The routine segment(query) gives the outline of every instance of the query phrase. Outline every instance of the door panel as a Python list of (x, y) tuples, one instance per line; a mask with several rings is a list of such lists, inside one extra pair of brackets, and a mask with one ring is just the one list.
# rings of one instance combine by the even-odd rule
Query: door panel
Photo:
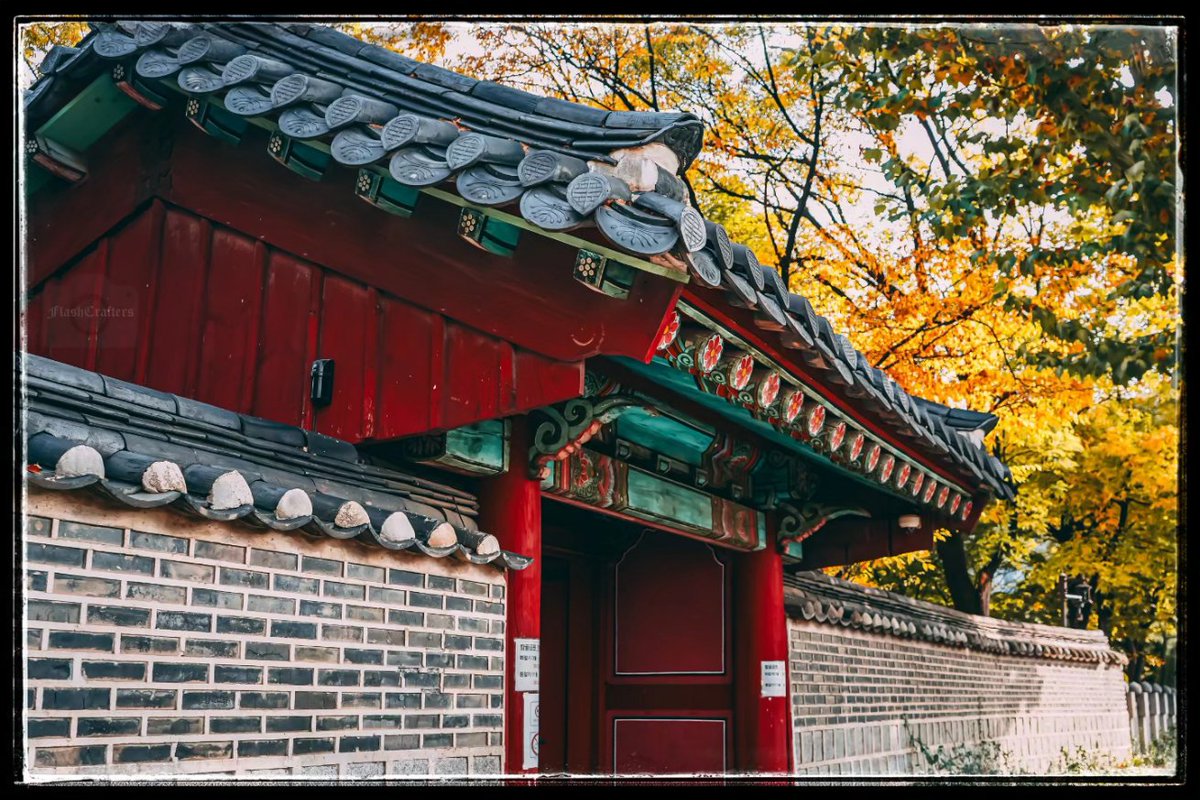
[(670, 718), (635, 718), (613, 717), (613, 753), (614, 771), (618, 774), (641, 773), (662, 774), (677, 773), (721, 773), (726, 767), (727, 720), (721, 719)]

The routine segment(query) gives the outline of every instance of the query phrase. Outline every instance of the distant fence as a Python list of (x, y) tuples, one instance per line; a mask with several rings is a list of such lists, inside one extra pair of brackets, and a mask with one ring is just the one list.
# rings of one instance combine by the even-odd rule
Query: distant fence
[(1164, 733), (1175, 728), (1177, 720), (1176, 692), (1173, 688), (1146, 682), (1135, 682), (1128, 685), (1127, 700), (1130, 724), (1132, 747), (1135, 753), (1146, 753), (1154, 741)]

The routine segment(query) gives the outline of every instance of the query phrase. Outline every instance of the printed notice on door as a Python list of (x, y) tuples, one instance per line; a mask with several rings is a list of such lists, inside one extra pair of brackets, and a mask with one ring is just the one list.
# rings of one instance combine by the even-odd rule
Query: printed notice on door
[(761, 697), (786, 697), (785, 661), (767, 661), (763, 660), (761, 664)]
[(516, 657), (515, 664), (515, 692), (539, 692), (539, 684), (540, 640), (531, 638), (515, 638)]
[(524, 741), (522, 765), (522, 769), (535, 769), (539, 767), (540, 726), (539, 721), (539, 695), (535, 693), (525, 693), (523, 697), (523, 713)]

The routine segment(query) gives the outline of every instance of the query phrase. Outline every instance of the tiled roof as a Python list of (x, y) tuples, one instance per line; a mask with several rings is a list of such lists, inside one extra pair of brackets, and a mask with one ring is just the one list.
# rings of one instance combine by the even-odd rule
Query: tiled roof
[[(751, 250), (731, 241), (721, 225), (706, 220), (691, 206), (682, 179), (645, 158), (620, 158), (624, 149), (659, 142), (675, 153), (681, 175), (699, 151), (703, 129), (696, 116), (687, 113), (611, 112), (531, 94), (423, 64), (320, 25), (239, 22), (192, 24), (134, 22), (98, 25), (77, 49), (55, 48), (26, 101), (26, 112), (34, 122), (49, 115), (67, 90), (58, 85), (75, 73), (74, 85), (106, 63), (149, 83), (165, 83), (199, 101), (219, 101), (228, 111), (246, 118), (270, 119), (290, 140), (326, 142), (333, 160), (350, 167), (385, 166), (392, 181), (408, 187), (425, 188), (453, 181), (460, 196), (478, 206), (517, 206), (522, 217), (542, 229), (559, 232), (593, 225), (620, 250), (644, 259), (662, 257), (686, 266), (697, 284), (724, 291), (730, 305), (753, 310), (766, 330), (778, 330), (785, 346), (798, 349), (808, 367), (838, 385), (905, 438), (968, 472), (1001, 498), (1015, 496), (1008, 468), (958, 431), (991, 430), (995, 416), (947, 408), (912, 396), (883, 372), (875, 368), (801, 296), (790, 293), (774, 269), (759, 265)], [(357, 187), (361, 194), (372, 182), (360, 174)], [(273, 155), (284, 146), (272, 140)]]
[(209, 520), (242, 522), (256, 527), (357, 541), (391, 550), (413, 550), (438, 558), (453, 555), (473, 563), (523, 570), (532, 560), (500, 549), (495, 538), (476, 529), (477, 500), (466, 491), (363, 462), (354, 445), (314, 432), (236, 413), (29, 354), (22, 355), (27, 394), (25, 431), (29, 482), (45, 489), (88, 490), (135, 509), (167, 507)]
[(837, 579), (820, 572), (801, 571), (784, 575), (785, 606), (790, 617), (881, 634), (973, 649), (996, 654), (1095, 663), (1125, 663), (1125, 656), (1110, 648), (1104, 632), (1063, 628), (1038, 624), (1012, 622), (977, 616), (874, 588)]

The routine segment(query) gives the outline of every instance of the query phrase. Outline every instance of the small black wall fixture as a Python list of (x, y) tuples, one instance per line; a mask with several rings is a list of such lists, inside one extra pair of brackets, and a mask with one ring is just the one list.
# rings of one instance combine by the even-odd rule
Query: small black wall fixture
[(328, 406), (332, 400), (334, 381), (334, 359), (317, 359), (312, 363), (311, 372), (310, 399), (314, 407), (321, 407)]

